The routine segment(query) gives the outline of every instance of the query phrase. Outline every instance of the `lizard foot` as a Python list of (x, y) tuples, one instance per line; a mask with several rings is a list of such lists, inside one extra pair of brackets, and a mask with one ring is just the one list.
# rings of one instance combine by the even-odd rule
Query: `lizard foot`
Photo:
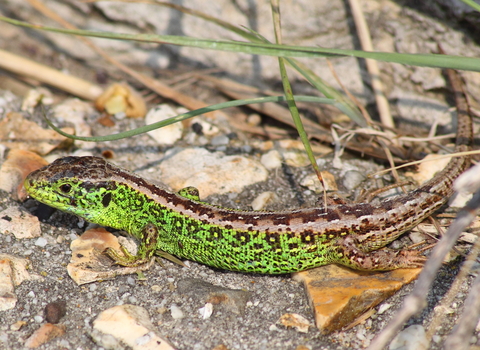
[(357, 270), (376, 271), (385, 271), (403, 268), (418, 268), (423, 266), (427, 259), (420, 251), (412, 250), (392, 250), (387, 248), (383, 248), (379, 250), (367, 252), (362, 251), (356, 246), (354, 241), (346, 239), (338, 253), (340, 256), (339, 263)]
[(147, 224), (142, 232), (142, 239), (136, 255), (132, 254), (125, 249), (125, 247), (121, 246), (121, 253), (114, 249), (110, 248), (105, 249), (104, 253), (112, 259), (116, 264), (127, 267), (134, 267), (146, 264), (150, 262), (152, 258), (155, 253), (157, 244), (158, 236), (158, 230), (156, 226), (152, 224)]

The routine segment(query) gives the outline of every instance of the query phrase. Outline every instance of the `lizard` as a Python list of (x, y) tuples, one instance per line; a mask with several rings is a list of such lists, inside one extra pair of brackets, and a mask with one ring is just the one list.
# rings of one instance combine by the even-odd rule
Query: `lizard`
[[(385, 246), (429, 216), (446, 203), (453, 192), (452, 183), (470, 164), (470, 157), (453, 157), (445, 168), (428, 181), (412, 191), (389, 198), (377, 204), (356, 203), (271, 212), (240, 210), (211, 205), (200, 200), (198, 192), (195, 188), (186, 188), (178, 192), (172, 192), (154, 184), (133, 173), (114, 165), (99, 157), (89, 156), (79, 157), (67, 156), (29, 174), (23, 183), (29, 196), (52, 207), (78, 216), (90, 222), (125, 231), (141, 241), (135, 256), (122, 247), (122, 253), (108, 247), (105, 252), (115, 263), (124, 266), (138, 266), (149, 262), (155, 254), (177, 261), (175, 257), (187, 259), (217, 268), (235, 271), (269, 274), (280, 274), (300, 271), (327, 264), (335, 263), (359, 270), (376, 271), (421, 267), (427, 259), (416, 250), (391, 250)], [(458, 109), (457, 125), (456, 152), (470, 151), (473, 140), (472, 121), (466, 106), (458, 102), (464, 97), (462, 92), (455, 91)]]

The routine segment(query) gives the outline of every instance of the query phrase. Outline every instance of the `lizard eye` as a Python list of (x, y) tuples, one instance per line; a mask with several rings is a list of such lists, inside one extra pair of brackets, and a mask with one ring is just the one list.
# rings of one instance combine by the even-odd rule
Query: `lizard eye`
[(64, 193), (69, 193), (71, 190), (72, 186), (68, 184), (64, 184), (60, 186), (60, 190)]

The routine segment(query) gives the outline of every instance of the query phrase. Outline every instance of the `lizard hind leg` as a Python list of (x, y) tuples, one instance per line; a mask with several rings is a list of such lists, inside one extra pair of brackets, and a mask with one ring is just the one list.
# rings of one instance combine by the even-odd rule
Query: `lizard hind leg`
[(178, 194), (183, 197), (191, 200), (196, 202), (200, 202), (200, 198), (199, 191), (196, 187), (190, 186), (183, 188), (178, 191)]
[(147, 224), (142, 231), (142, 238), (136, 255), (132, 254), (125, 249), (125, 247), (121, 246), (121, 253), (116, 250), (112, 248), (108, 248), (103, 252), (107, 255), (117, 264), (122, 266), (131, 267), (139, 266), (145, 264), (149, 263), (155, 253), (157, 249), (157, 242), (159, 237), (159, 233), (157, 227), (152, 224)]
[(427, 259), (419, 251), (413, 250), (393, 250), (385, 248), (368, 252), (365, 252), (358, 247), (354, 238), (349, 237), (344, 239), (341, 246), (337, 249), (338, 259), (337, 263), (344, 265), (357, 270), (374, 271), (387, 271), (402, 268), (418, 268), (423, 266)]

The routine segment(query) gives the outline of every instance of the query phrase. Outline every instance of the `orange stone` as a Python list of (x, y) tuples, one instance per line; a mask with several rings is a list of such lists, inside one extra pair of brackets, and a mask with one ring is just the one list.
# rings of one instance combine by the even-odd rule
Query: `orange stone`
[(322, 333), (327, 334), (340, 329), (348, 325), (360, 315), (377, 305), (400, 289), (404, 285), (414, 281), (422, 269), (401, 269), (384, 272), (376, 272), (356, 271), (345, 267), (332, 264), (293, 274), (294, 279), (304, 283), (310, 304), (314, 311), (316, 325)]

